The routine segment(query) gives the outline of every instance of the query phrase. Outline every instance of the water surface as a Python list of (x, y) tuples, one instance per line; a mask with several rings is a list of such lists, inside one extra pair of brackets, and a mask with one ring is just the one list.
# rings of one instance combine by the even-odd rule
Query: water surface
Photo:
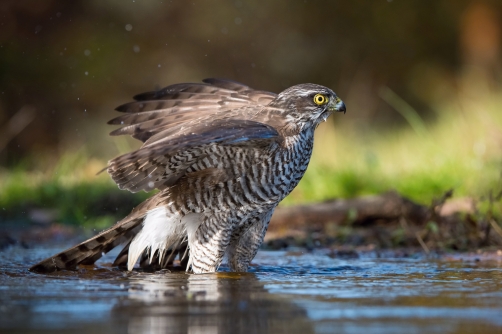
[(27, 267), (37, 261), (58, 251), (62, 247), (30, 249), (12, 247), (0, 252), (0, 332), (11, 333), (227, 333), (245, 332), (256, 333), (502, 333), (502, 258), (486, 261), (450, 261), (434, 259), (387, 259), (372, 258), (338, 259), (329, 257), (327, 251), (263, 251), (258, 254), (250, 273), (238, 274), (225, 272), (203, 275), (192, 275), (164, 271), (149, 273), (137, 271), (125, 272), (111, 267), (112, 254), (93, 267), (44, 275), (27, 272)]

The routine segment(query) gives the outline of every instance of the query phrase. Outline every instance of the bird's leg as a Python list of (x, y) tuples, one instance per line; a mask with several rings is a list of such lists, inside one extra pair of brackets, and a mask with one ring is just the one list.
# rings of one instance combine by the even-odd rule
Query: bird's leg
[(267, 230), (268, 225), (275, 208), (252, 218), (244, 225), (233, 233), (227, 252), (228, 261), (231, 271), (238, 272), (246, 272), (250, 263), (256, 255), (257, 252), (262, 243)]
[(192, 271), (195, 273), (202, 273), (215, 272), (218, 268), (223, 258), (226, 249), (229, 243), (234, 225), (230, 219), (222, 219), (221, 215), (217, 216), (205, 217), (195, 233), (192, 240), (188, 239), (189, 245), (189, 250), (190, 258), (188, 263), (187, 270), (191, 267)]

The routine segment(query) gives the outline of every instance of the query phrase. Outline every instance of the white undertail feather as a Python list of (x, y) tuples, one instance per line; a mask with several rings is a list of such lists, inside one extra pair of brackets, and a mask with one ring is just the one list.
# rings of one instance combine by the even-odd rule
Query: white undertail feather
[[(195, 240), (195, 234), (197, 230), (202, 222), (202, 214), (194, 213), (189, 213), (182, 218), (182, 223), (185, 227), (186, 234), (188, 243), (188, 247), (187, 250), (189, 250)], [(190, 255), (187, 267), (187, 271), (190, 269), (193, 259)], [(186, 255), (186, 252), (183, 256), (183, 259)]]
[(156, 251), (159, 250), (159, 262), (162, 263), (162, 257), (167, 249), (177, 246), (186, 236), (185, 224), (183, 223), (180, 215), (168, 215), (166, 207), (162, 206), (148, 211), (145, 217), (141, 231), (135, 236), (130, 245), (128, 256), (128, 271), (132, 270), (138, 259), (145, 250), (150, 253), (150, 264)]

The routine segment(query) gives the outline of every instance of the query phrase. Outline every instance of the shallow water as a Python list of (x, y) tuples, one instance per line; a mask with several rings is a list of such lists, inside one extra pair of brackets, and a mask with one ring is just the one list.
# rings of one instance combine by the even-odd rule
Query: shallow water
[(244, 274), (221, 273), (204, 275), (162, 272), (150, 273), (135, 271), (128, 273), (109, 267), (113, 255), (105, 257), (98, 266), (46, 275), (34, 274), (27, 271), (28, 266), (60, 250), (55, 248), (25, 249), (14, 247), (0, 252), (0, 333), (64, 333), (234, 333), (238, 332), (261, 333), (502, 333), (502, 260), (470, 262), (417, 259), (392, 259), (362, 258), (344, 260), (331, 258), (323, 251), (310, 252), (259, 252), (250, 273)]

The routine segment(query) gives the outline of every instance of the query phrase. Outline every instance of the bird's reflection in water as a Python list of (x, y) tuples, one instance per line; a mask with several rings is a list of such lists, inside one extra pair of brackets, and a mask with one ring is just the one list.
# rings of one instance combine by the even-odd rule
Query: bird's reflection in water
[(130, 279), (129, 298), (114, 307), (113, 315), (123, 326), (127, 321), (129, 333), (237, 333), (241, 332), (252, 333), (313, 333), (314, 331), (304, 309), (296, 305), (291, 301), (268, 292), (254, 274), (221, 273), (198, 275), (189, 275), (181, 273), (139, 275)]

